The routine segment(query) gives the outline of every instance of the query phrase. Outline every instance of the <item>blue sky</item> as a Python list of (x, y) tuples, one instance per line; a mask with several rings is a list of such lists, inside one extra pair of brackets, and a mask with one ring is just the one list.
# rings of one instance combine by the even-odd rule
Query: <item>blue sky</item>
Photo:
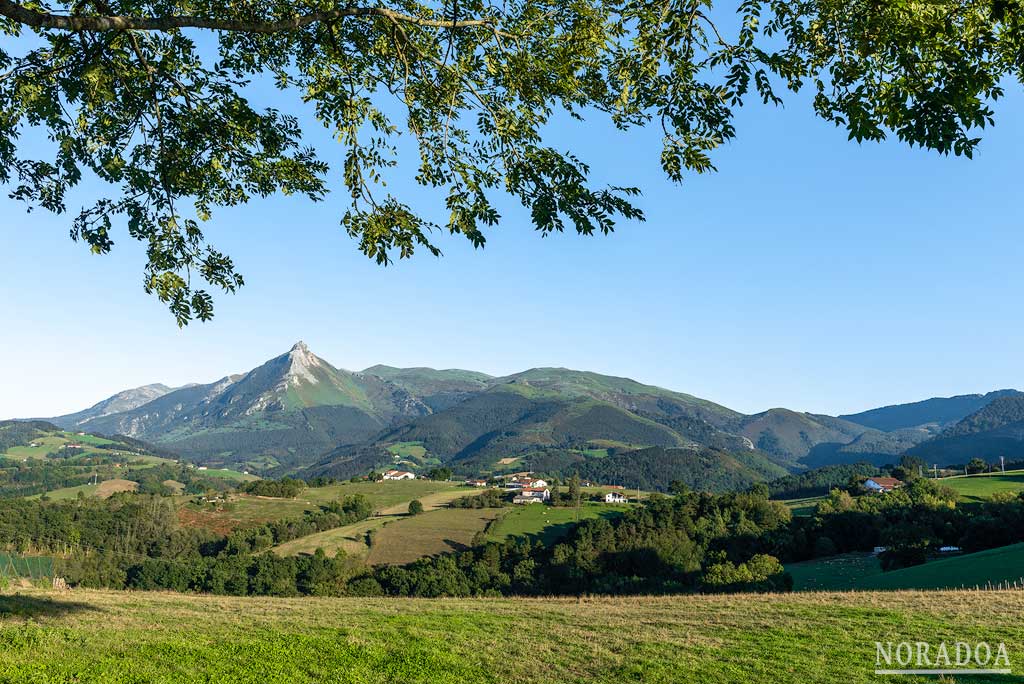
[[(77, 410), (121, 389), (151, 382), (205, 382), (258, 365), (303, 338), (315, 352), (341, 368), (360, 369), (376, 363), (471, 368), (499, 375), (537, 366), (562, 366), (615, 374), (701, 396), (749, 413), (777, 406), (835, 414), (928, 397), (1024, 386), (1020, 302), (1024, 284), (1018, 161), (1024, 154), (1024, 100), (1013, 86), (973, 162), (888, 143), (857, 145), (793, 97), (783, 110), (751, 104), (738, 119), (738, 138), (714, 155), (720, 172), (671, 185), (658, 168), (659, 137), (654, 129), (619, 134), (598, 121), (553, 126), (550, 140), (590, 163), (598, 180), (643, 187), (644, 224), (624, 223), (612, 236), (587, 238), (566, 234), (543, 239), (530, 228), (526, 210), (503, 201), (504, 221), (481, 251), (460, 240), (440, 238), (445, 257), (418, 256), (385, 269), (364, 258), (338, 225), (346, 204), (340, 194), (315, 207), (297, 198), (275, 198), (217, 214), (206, 232), (213, 243), (233, 256), (249, 283), (235, 296), (219, 296), (215, 321), (179, 330), (161, 304), (141, 291), (142, 252), (122, 231), (112, 255), (97, 257), (67, 238), (68, 221), (0, 200), (0, 297), (4, 310), (0, 417), (50, 415)], [(443, 203), (398, 178), (391, 186), (443, 221)], [(320, 149), (333, 162), (342, 151), (329, 145)]]

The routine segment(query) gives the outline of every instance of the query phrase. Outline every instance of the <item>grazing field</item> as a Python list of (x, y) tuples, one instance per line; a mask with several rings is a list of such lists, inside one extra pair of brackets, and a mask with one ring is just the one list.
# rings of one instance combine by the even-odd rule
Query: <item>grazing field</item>
[(794, 583), (793, 587), (794, 591), (842, 591), (858, 588), (861, 582), (876, 575), (883, 574), (878, 556), (865, 552), (857, 552), (786, 565), (786, 570), (792, 575)]
[(435, 482), (418, 479), (416, 480), (345, 483), (306, 489), (293, 499), (256, 496), (241, 494), (230, 495), (227, 501), (220, 504), (192, 503), (192, 496), (180, 499), (179, 518), (184, 525), (191, 527), (203, 527), (222, 533), (238, 528), (249, 527), (284, 518), (299, 518), (305, 511), (316, 510), (318, 506), (356, 494), (366, 495), (378, 513), (404, 513), (411, 499), (419, 498), (428, 507), (444, 503), (472, 491), (449, 482)]
[(334, 557), (340, 551), (349, 556), (365, 559), (370, 550), (367, 535), (374, 530), (401, 519), (398, 515), (385, 516), (381, 515), (366, 519), (353, 524), (328, 530), (299, 538), (273, 547), (272, 551), (281, 556), (290, 556), (304, 554), (313, 554), (318, 549), (322, 549), (328, 557)]
[(814, 514), (818, 504), (826, 497), (822, 496), (786, 500), (782, 501), (791, 511), (794, 516), (810, 516)]
[(983, 501), (988, 499), (994, 494), (1004, 492), (1016, 494), (1024, 491), (1024, 471), (1009, 471), (1005, 473), (993, 473), (953, 477), (940, 480), (941, 484), (948, 486), (957, 491), (963, 500), (969, 502)]
[(861, 584), (864, 589), (905, 589), (909, 588), (936, 589), (983, 586), (987, 583), (1020, 582), (1024, 579), (1024, 543), (974, 553), (933, 560), (923, 565), (882, 573), (868, 578)]
[[(570, 507), (554, 507), (536, 504), (515, 507), (499, 520), (494, 523), (488, 531), (488, 540), (501, 541), (513, 536), (536, 536), (548, 544), (566, 535), (576, 521), (576, 510)], [(616, 516), (628, 509), (628, 505), (589, 503), (581, 505), (579, 516), (580, 521), (601, 516), (608, 517)]]
[(455, 509), (449, 508), (429, 512), (414, 516), (405, 516), (375, 530), (367, 559), (370, 565), (389, 565), (409, 563), (423, 557), (463, 550), (469, 548), (476, 533), (483, 531), (487, 524), (502, 514), (505, 509)]
[[(511, 682), (741, 684), (861, 683), (894, 681), (875, 674), (875, 641), (1004, 641), (1015, 672), (1024, 666), (1024, 592), (916, 592), (557, 599), (461, 599), (247, 598), (78, 590), (62, 593), (26, 590), (17, 594), (0, 594), (0, 679), (6, 682), (231, 682), (274, 683), (337, 682), (425, 684), (465, 684)], [(935, 678), (907, 676), (899, 682), (928, 682)], [(1017, 676), (991, 678), (992, 683), (1020, 681)], [(979, 681), (958, 675), (956, 682)]]
[[(407, 517), (409, 499), (377, 510), (375, 517), (346, 526), (332, 529), (299, 538), (274, 547), (273, 551), (279, 555), (284, 556), (313, 553), (319, 548), (332, 558), (340, 550), (351, 556), (366, 558), (370, 551), (367, 534), (386, 525), (395, 523)], [(478, 495), (479, 491), (468, 490), (464, 488), (427, 494), (419, 499), (426, 511), (431, 511), (446, 507), (453, 499), (467, 495)]]
[(230, 469), (218, 468), (208, 468), (200, 473), (207, 477), (224, 479), (237, 482), (252, 481), (260, 479), (257, 476)]
[(788, 565), (786, 569), (794, 578), (794, 590), (891, 590), (914, 589), (952, 589), (1004, 583), (1024, 583), (1024, 543), (974, 553), (935, 559), (921, 565), (883, 572), (877, 557), (867, 553), (854, 553)]

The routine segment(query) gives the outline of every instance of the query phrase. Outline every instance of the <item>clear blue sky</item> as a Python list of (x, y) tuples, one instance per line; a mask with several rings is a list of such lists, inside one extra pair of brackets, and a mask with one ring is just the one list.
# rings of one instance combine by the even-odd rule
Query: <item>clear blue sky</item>
[[(481, 252), (461, 241), (441, 238), (445, 258), (422, 255), (386, 269), (367, 261), (338, 226), (345, 204), (340, 194), (315, 207), (295, 198), (276, 198), (218, 214), (206, 228), (213, 243), (234, 256), (248, 283), (236, 296), (219, 296), (215, 321), (179, 330), (161, 304), (141, 291), (142, 253), (121, 228), (114, 253), (99, 258), (67, 238), (68, 218), (24, 211), (12, 201), (0, 200), (0, 298), (5, 326), (0, 341), (0, 417), (50, 415), (77, 410), (123, 388), (149, 383), (205, 382), (253, 367), (302, 339), (334, 365), (357, 370), (376, 363), (471, 368), (499, 375), (537, 366), (563, 366), (621, 375), (701, 396), (749, 413), (777, 406), (834, 414), (934, 396), (1024, 386), (1023, 240), (1018, 161), (1024, 157), (1024, 99), (1013, 85), (975, 160), (946, 158), (891, 142), (858, 146), (793, 98), (783, 110), (752, 104), (738, 119), (738, 138), (714, 156), (720, 172), (672, 186), (658, 169), (658, 136), (654, 130), (619, 134), (599, 123), (558, 125), (550, 139), (589, 162), (600, 180), (643, 187), (647, 224), (624, 224), (610, 237), (564, 235), (542, 239), (531, 229), (524, 210), (504, 202), (504, 221)], [(443, 221), (443, 204), (398, 180), (391, 186)], [(337, 162), (342, 150), (326, 145), (321, 152)]]

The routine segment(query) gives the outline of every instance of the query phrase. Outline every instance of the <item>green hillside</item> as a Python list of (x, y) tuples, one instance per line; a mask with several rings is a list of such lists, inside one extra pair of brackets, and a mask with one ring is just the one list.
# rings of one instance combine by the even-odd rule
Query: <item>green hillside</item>
[[(143, 682), (175, 684), (209, 681), (315, 683), (330, 681), (418, 684), (533, 683), (537, 682), (783, 684), (891, 681), (875, 674), (875, 641), (936, 639), (1005, 642), (1012, 659), (1024, 649), (1024, 596), (1021, 592), (816, 594), (536, 599), (399, 599), (323, 598), (283, 599), (81, 590), (61, 594), (31, 590), (0, 594), (0, 670), (9, 682)], [(901, 682), (935, 681), (924, 677), (900, 677)]]
[(882, 431), (892, 431), (932, 424), (941, 426), (957, 422), (983, 408), (998, 397), (1019, 395), (1018, 390), (1000, 390), (983, 394), (972, 394), (941, 398), (933, 398), (916, 402), (882, 407), (855, 414), (838, 416), (845, 420)]
[(993, 586), (1006, 583), (1024, 586), (1024, 544), (1015, 544), (973, 553), (932, 560), (922, 565), (883, 572), (877, 556), (867, 553), (855, 553), (792, 564), (785, 566), (794, 579), (794, 590), (876, 590), (951, 589)]
[[(103, 487), (103, 483), (122, 481), (126, 478), (141, 482), (149, 471), (155, 473), (160, 469), (171, 469), (176, 473), (183, 468), (171, 454), (129, 438), (111, 438), (79, 431), (72, 432), (42, 421), (20, 422), (0, 422), (0, 497), (37, 496), (44, 494), (54, 498), (72, 498), (81, 493), (89, 497), (98, 491), (105, 496), (117, 487), (113, 485)], [(159, 480), (170, 479), (170, 473), (164, 473)]]
[(998, 397), (979, 410), (946, 429), (935, 438), (910, 449), (908, 453), (924, 458), (927, 462), (952, 463), (964, 463), (975, 456), (990, 462), (997, 462), (1000, 455), (1010, 460), (1024, 459), (1024, 395), (1013, 394)]
[(941, 483), (957, 491), (965, 501), (981, 501), (988, 500), (992, 495), (1005, 492), (1013, 494), (1018, 494), (1024, 490), (1024, 471), (1017, 470), (1004, 473), (990, 473), (942, 478)]

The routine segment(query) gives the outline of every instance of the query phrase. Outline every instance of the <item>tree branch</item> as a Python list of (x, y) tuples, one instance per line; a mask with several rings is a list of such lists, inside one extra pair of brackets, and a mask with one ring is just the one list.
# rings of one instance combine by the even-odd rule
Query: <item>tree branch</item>
[(489, 19), (469, 19), (457, 21), (426, 19), (379, 7), (373, 8), (346, 7), (271, 21), (221, 19), (182, 15), (174, 15), (163, 17), (105, 16), (67, 16), (33, 10), (11, 0), (0, 0), (0, 15), (24, 25), (36, 28), (46, 28), (77, 32), (100, 32), (126, 30), (151, 31), (167, 31), (185, 28), (192, 28), (269, 34), (299, 29), (315, 23), (329, 22), (348, 17), (383, 17), (391, 20), (421, 27), (458, 28), (485, 27), (497, 33), (495, 22)]

